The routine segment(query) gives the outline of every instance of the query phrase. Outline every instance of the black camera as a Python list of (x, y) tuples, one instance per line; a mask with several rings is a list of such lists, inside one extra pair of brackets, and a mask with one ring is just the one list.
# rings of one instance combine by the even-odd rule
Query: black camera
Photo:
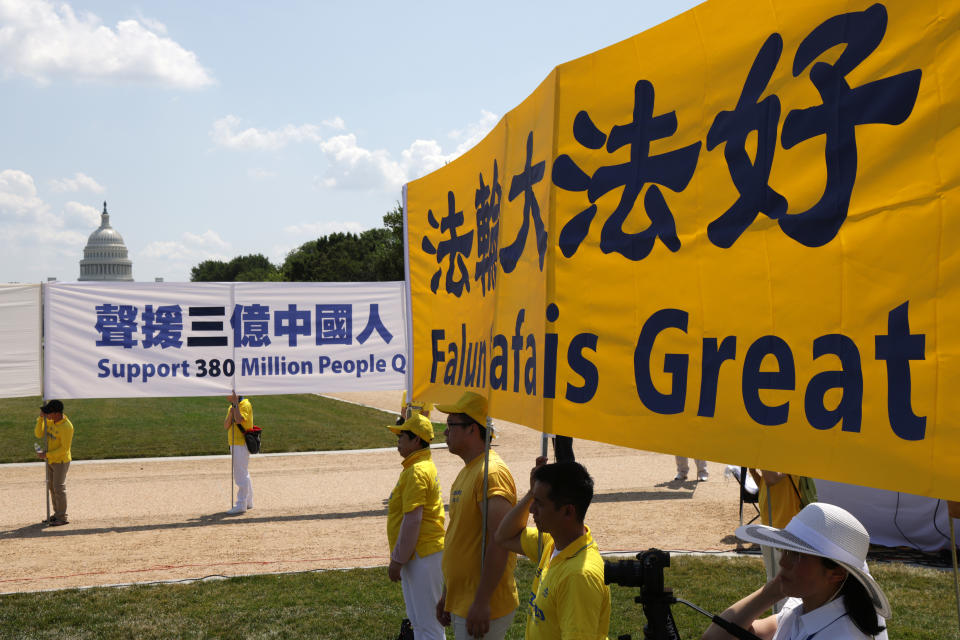
[(650, 549), (637, 554), (635, 560), (604, 561), (604, 576), (605, 584), (615, 584), (626, 587), (640, 587), (641, 595), (634, 600), (641, 605), (648, 622), (644, 629), (644, 637), (648, 640), (681, 640), (670, 610), (670, 605), (675, 602), (671, 589), (664, 587), (664, 568), (670, 566), (670, 553), (657, 549)]
[[(681, 603), (710, 618), (715, 623), (732, 635), (743, 640), (761, 640), (756, 636), (748, 631), (685, 600), (674, 597), (672, 589), (664, 586), (664, 568), (670, 567), (670, 553), (657, 549), (650, 549), (637, 554), (635, 560), (604, 561), (604, 584), (615, 584), (626, 587), (640, 587), (640, 594), (634, 601), (641, 605), (648, 623), (643, 628), (645, 640), (680, 640), (680, 636), (675, 624), (670, 607), (676, 603)], [(620, 635), (617, 640), (630, 640), (630, 635)]]
[(651, 549), (637, 554), (636, 559), (622, 560), (614, 562), (604, 561), (604, 576), (605, 584), (615, 584), (627, 587), (646, 587), (658, 593), (663, 591), (663, 569), (670, 566), (670, 553), (657, 549)]

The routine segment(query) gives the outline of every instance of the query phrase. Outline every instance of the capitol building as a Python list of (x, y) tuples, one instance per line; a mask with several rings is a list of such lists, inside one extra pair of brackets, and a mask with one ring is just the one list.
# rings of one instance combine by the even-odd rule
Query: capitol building
[(104, 204), (100, 226), (90, 235), (83, 252), (83, 257), (80, 261), (80, 270), (79, 281), (133, 281), (132, 272), (132, 262), (128, 257), (128, 252), (123, 239), (119, 232), (111, 227), (106, 202)]

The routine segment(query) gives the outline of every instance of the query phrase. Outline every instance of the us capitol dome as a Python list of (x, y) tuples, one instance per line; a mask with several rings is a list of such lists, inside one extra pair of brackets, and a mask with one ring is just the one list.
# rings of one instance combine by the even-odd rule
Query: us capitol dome
[(79, 281), (133, 281), (132, 272), (132, 262), (128, 257), (128, 252), (120, 233), (111, 227), (106, 202), (104, 204), (100, 227), (90, 235), (81, 259)]

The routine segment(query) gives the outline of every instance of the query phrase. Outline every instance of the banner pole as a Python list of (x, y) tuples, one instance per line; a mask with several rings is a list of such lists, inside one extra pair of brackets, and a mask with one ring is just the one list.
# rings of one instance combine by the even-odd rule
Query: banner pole
[(414, 402), (412, 386), (412, 373), (414, 352), (413, 347), (412, 303), (408, 233), (407, 187), (405, 183), (402, 188), (402, 211), (403, 239), (404, 275), (403, 297), (405, 315), (404, 320), (406, 336), (407, 363), (405, 384), (408, 402)]
[(958, 628), (960, 628), (960, 573), (958, 573), (958, 563), (956, 542), (954, 520), (955, 516), (960, 516), (960, 503), (948, 501), (948, 515), (951, 543), (951, 555), (953, 567), (953, 573), (954, 577), (958, 619)]
[(481, 574), (485, 563), (485, 555), (487, 528), (488, 512), (489, 459), (489, 457), (493, 425), (492, 419), (487, 416), (486, 425), (486, 429), (484, 445), (484, 464), (482, 488), (483, 492), (481, 509), (482, 513), (481, 552)]
[[(46, 458), (46, 454), (49, 450), (49, 435), (47, 429), (47, 421), (44, 414), (41, 418), (43, 422), (43, 443), (42, 450), (44, 454), (43, 464), (45, 493), (46, 514), (46, 518), (45, 522), (49, 524), (51, 514), (50, 481), (50, 475), (48, 471), (49, 462)], [(40, 372), (41, 394), (41, 406), (46, 405), (45, 388), (44, 349), (44, 285), (41, 281), (39, 289), (40, 315)]]
[[(547, 457), (548, 453), (548, 444), (549, 436), (544, 432), (541, 433), (541, 457)], [(539, 562), (543, 554), (543, 535), (538, 526), (538, 545), (537, 562)]]
[[(236, 427), (232, 422), (229, 428), (229, 436), (228, 440), (230, 449), (231, 463), (231, 467), (229, 483), (230, 489), (230, 501), (228, 510), (232, 510), (234, 506), (234, 479), (235, 471), (234, 448), (235, 433)], [(236, 283), (230, 283), (230, 309), (231, 319), (233, 319), (235, 304), (235, 291)], [(231, 355), (234, 362), (236, 362), (235, 355), (236, 344), (234, 340), (231, 340)], [(235, 371), (231, 381), (231, 389), (233, 396), (236, 396)], [(232, 403), (228, 411), (232, 417)]]

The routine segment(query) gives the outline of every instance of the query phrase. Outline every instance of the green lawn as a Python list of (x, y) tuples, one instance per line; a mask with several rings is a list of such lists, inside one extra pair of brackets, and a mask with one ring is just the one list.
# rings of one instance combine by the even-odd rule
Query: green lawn
[[(0, 596), (0, 638), (225, 638), (312, 638), (386, 640), (395, 638), (404, 612), (399, 585), (388, 582), (385, 568), (260, 576), (184, 584), (74, 590)], [(879, 563), (873, 571), (893, 603), (894, 615), (889, 627), (890, 637), (905, 640), (956, 638), (957, 623), (950, 572)], [(759, 585), (764, 573), (759, 559), (674, 556), (665, 572), (665, 584), (673, 588), (675, 595), (717, 613), (732, 601)], [(641, 607), (632, 601), (639, 589), (613, 586), (610, 638), (630, 632), (635, 640), (642, 640), (645, 621)], [(678, 603), (672, 607), (681, 638), (698, 638), (709, 622), (705, 617)], [(522, 602), (532, 580), (533, 566), (521, 559), (516, 573)], [(522, 639), (525, 615), (522, 605), (507, 638)]]
[[(226, 453), (226, 436), (222, 426), (228, 402), (223, 398), (191, 397), (185, 398), (97, 399), (65, 401), (65, 412), (76, 429), (71, 453), (75, 459), (92, 459), (219, 454)], [(396, 438), (383, 427), (394, 422), (396, 415), (310, 394), (253, 397), (254, 422), (263, 429), (263, 452), (359, 449), (396, 446)], [(33, 461), (33, 430), (41, 402), (39, 397), (0, 400), (0, 463)], [(435, 425), (436, 442), (443, 442), (442, 425)]]

